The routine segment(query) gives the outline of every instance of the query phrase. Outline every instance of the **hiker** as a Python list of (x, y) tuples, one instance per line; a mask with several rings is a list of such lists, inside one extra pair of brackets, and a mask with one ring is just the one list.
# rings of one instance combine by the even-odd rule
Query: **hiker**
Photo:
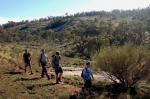
[(87, 61), (85, 65), (85, 66), (82, 71), (81, 76), (83, 78), (84, 82), (84, 87), (83, 92), (85, 88), (86, 89), (90, 91), (88, 92), (91, 93), (92, 81), (93, 80), (94, 80), (93, 74), (91, 69), (90, 68), (91, 65), (89, 61)]
[(50, 79), (49, 75), (48, 75), (46, 67), (48, 59), (48, 55), (46, 53), (44, 48), (43, 50), (42, 48), (41, 53), (39, 57), (39, 66), (43, 67), (42, 68), (41, 78), (45, 77), (43, 76), (46, 75), (48, 80)]
[(55, 70), (56, 80), (56, 84), (60, 84), (58, 83), (61, 82), (61, 79), (63, 72), (62, 68), (60, 64), (61, 57), (59, 52), (58, 51), (54, 54), (56, 55), (52, 55), (52, 65)]
[(28, 49), (25, 49), (25, 53), (23, 55), (23, 59), (25, 66), (25, 74), (26, 72), (27, 66), (29, 66), (31, 74), (33, 74), (31, 66), (31, 54), (26, 50)]

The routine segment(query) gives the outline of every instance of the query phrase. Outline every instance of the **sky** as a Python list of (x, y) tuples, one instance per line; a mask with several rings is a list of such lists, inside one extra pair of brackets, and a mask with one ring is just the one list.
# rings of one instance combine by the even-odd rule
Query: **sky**
[(28, 20), (32, 20), (42, 18), (49, 16), (61, 16), (66, 14), (64, 13), (72, 14), (80, 12), (95, 11), (102, 11), (100, 10), (110, 11), (114, 9), (126, 10), (131, 9), (144, 8), (149, 6), (150, 4), (150, 0), (0, 0), (0, 24), (3, 24), (9, 21), (15, 21)]

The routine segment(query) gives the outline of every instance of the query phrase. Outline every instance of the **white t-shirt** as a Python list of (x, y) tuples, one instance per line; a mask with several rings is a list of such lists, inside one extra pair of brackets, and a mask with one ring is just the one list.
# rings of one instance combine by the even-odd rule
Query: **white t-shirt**
[(40, 59), (40, 61), (45, 62), (47, 62), (48, 55), (45, 53), (41, 53), (39, 57)]

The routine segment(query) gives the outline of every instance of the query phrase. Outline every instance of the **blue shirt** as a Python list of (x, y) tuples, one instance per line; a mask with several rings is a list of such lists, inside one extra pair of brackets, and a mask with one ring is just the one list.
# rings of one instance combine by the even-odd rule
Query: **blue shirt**
[(93, 75), (91, 69), (87, 67), (84, 67), (83, 72), (83, 76), (84, 80), (91, 80), (91, 76)]

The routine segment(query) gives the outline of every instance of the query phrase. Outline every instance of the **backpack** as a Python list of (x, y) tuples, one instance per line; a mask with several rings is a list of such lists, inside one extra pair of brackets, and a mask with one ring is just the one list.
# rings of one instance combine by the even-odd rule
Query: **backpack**
[(56, 56), (53, 56), (52, 59), (51, 64), (53, 68), (55, 68), (55, 64)]
[(47, 57), (46, 54), (41, 53), (40, 58), (41, 63), (42, 62), (46, 62), (47, 61)]
[(61, 57), (54, 56), (52, 62), (53, 67), (55, 68), (59, 67), (60, 64), (59, 63), (58, 57), (59, 58)]
[(82, 71), (81, 76), (83, 79), (85, 75), (84, 74), (84, 69), (86, 73), (87, 72), (87, 68), (84, 68)]

